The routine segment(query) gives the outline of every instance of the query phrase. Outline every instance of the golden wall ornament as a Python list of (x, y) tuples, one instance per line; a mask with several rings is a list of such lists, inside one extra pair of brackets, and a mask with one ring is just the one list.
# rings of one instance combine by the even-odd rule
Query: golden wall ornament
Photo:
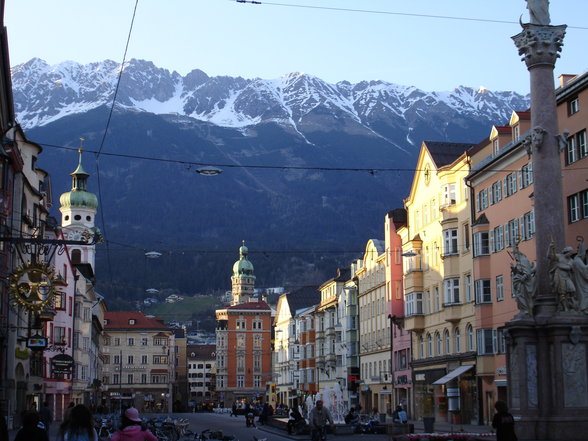
[(56, 276), (53, 268), (42, 262), (28, 262), (21, 267), (16, 269), (10, 276), (9, 281), (9, 290), (13, 303), (19, 305), (32, 312), (37, 314), (53, 304), (55, 294), (59, 292), (56, 288), (55, 283), (59, 280)]

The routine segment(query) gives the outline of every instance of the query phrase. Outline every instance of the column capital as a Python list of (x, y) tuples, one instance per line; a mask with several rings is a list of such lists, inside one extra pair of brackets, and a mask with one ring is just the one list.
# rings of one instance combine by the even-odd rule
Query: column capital
[(525, 61), (528, 69), (540, 65), (547, 65), (554, 66), (563, 46), (563, 41), (567, 26), (565, 25), (553, 26), (528, 23), (529, 24), (521, 24), (524, 30), (512, 38), (519, 51), (519, 55), (522, 55), (522, 61)]

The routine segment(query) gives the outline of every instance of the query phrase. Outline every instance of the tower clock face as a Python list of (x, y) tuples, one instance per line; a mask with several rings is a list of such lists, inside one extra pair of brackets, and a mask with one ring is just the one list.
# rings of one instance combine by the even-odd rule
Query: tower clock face
[(68, 239), (71, 240), (81, 241), (82, 239), (82, 231), (78, 230), (73, 230), (75, 231), (70, 231), (68, 234)]

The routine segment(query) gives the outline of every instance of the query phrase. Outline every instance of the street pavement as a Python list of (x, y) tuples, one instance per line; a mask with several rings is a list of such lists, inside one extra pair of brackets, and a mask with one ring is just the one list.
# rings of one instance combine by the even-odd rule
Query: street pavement
[[(186, 419), (189, 423), (189, 429), (195, 434), (199, 434), (205, 430), (217, 431), (221, 429), (225, 436), (233, 436), (239, 441), (310, 441), (309, 435), (290, 435), (284, 430), (266, 425), (261, 425), (256, 422), (256, 428), (246, 428), (244, 416), (232, 417), (227, 413), (220, 414), (216, 413), (175, 413), (172, 417)], [(355, 434), (344, 431), (345, 433), (328, 434), (328, 441), (391, 441), (391, 434)], [(492, 430), (486, 426), (462, 425), (452, 425), (444, 423), (436, 423), (434, 428), (437, 433), (488, 433)], [(60, 423), (53, 423), (50, 430), (50, 441), (58, 441), (57, 435)], [(415, 433), (424, 433), (424, 427), (422, 421), (409, 421), (414, 425)], [(167, 414), (145, 414), (142, 418), (157, 417), (167, 418)], [(10, 434), (10, 441), (14, 440), (17, 431), (13, 430)], [(184, 437), (181, 441), (194, 440), (194, 435)], [(495, 441), (494, 436), (485, 439)]]

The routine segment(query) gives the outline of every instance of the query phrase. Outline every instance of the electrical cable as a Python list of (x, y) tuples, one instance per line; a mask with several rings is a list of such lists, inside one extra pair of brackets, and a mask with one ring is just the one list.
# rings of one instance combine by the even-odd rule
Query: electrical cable
[[(132, 16), (126, 43), (122, 61), (120, 65), (120, 69), (115, 88), (112, 103), (98, 151), (94, 152), (95, 156), (98, 190), (98, 195), (99, 201), (103, 202), (99, 163), (99, 159), (107, 136), (116, 102), (117, 97), (123, 72), (131, 37), (137, 10), (139, 0), (136, 0)], [(104, 236), (107, 236), (107, 227), (105, 221), (104, 204), (101, 204), (100, 217)], [(111, 261), (109, 251), (109, 245), (107, 240), (106, 245), (106, 252), (107, 256), (109, 277), (112, 283), (112, 272)]]
[[(330, 7), (324, 6), (300, 5), (284, 3), (268, 2), (263, 2), (255, 0), (234, 0), (236, 3), (273, 6), (299, 8), (333, 11), (360, 13), (375, 14), (400, 16), (409, 17), (424, 18), (448, 20), (467, 21), (491, 23), (504, 24), (519, 24), (518, 21), (492, 19), (476, 18), (470, 17), (448, 16), (427, 14), (407, 13), (390, 11), (376, 10), (370, 10), (347, 8)], [(567, 26), (568, 28), (573, 29), (588, 30), (588, 27), (574, 26)]]
[[(292, 170), (315, 171), (335, 171), (366, 172), (372, 174), (372, 172), (408, 172), (412, 173), (425, 170), (416, 168), (400, 167), (380, 168), (376, 167), (370, 168), (344, 167), (299, 166), (277, 165), (242, 164), (226, 163), (219, 163), (192, 161), (160, 158), (138, 155), (133, 155), (120, 153), (102, 152), (101, 155), (106, 156), (152, 161), (164, 163), (177, 164), (185, 166), (212, 167), (225, 168), (248, 169)], [(45, 147), (68, 150), (78, 150), (76, 148), (35, 141), (38, 144)], [(515, 172), (519, 169), (511, 169), (503, 168), (497, 169), (485, 168), (484, 170), (490, 172)], [(578, 170), (588, 170), (588, 167), (576, 167), (572, 169), (565, 167), (562, 172)], [(84, 151), (95, 154), (99, 152), (88, 150)]]

